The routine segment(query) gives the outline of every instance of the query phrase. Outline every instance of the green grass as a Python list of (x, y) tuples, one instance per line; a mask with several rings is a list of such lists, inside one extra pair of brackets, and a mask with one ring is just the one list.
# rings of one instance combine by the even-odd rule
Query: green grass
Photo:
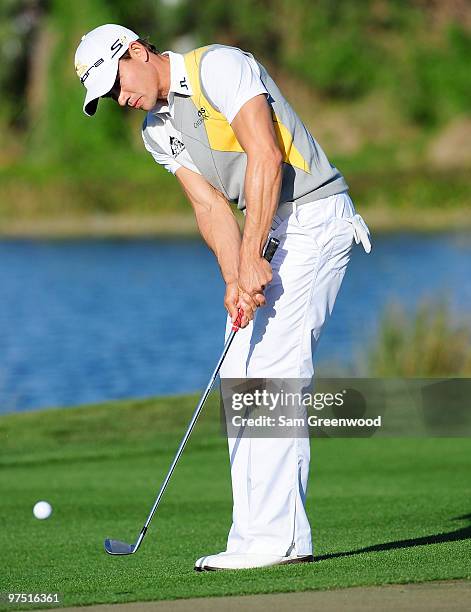
[[(219, 431), (217, 402), (214, 398), (198, 424), (155, 517), (142, 549), (132, 558), (108, 558), (102, 548), (105, 536), (133, 541), (144, 520), (194, 406), (195, 396), (106, 403), (96, 406), (4, 416), (0, 418), (0, 547), (2, 551), (0, 591), (56, 591), (64, 594), (64, 605), (274, 592), (471, 577), (470, 556), (471, 521), (469, 466), (471, 444), (468, 439), (351, 439), (313, 440), (310, 487), (308, 502), (317, 562), (309, 565), (250, 570), (233, 573), (194, 573), (192, 564), (198, 556), (223, 550), (231, 518), (231, 501), (226, 443)], [(30, 510), (37, 499), (48, 499), (55, 509), (48, 521), (36, 521)]]

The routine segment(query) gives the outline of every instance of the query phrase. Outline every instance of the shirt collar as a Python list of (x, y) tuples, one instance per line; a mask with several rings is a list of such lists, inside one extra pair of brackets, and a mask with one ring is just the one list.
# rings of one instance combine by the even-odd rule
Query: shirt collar
[(159, 100), (152, 110), (151, 112), (156, 115), (165, 114), (171, 114), (173, 117), (173, 103), (175, 93), (190, 96), (193, 94), (187, 72), (183, 55), (170, 51), (166, 51), (161, 54), (164, 55), (168, 55), (170, 62), (170, 86), (168, 96), (168, 101), (163, 101)]

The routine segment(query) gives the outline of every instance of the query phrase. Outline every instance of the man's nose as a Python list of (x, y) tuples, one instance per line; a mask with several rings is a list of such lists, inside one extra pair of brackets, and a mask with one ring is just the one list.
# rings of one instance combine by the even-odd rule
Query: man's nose
[(129, 98), (128, 94), (122, 90), (121, 89), (118, 99), (118, 104), (121, 106), (126, 106), (128, 98)]

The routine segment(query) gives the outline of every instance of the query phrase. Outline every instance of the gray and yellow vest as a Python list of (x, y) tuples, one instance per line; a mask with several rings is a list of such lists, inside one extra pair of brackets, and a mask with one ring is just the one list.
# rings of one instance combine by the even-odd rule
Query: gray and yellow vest
[[(244, 183), (247, 158), (226, 118), (212, 105), (202, 86), (200, 72), (201, 60), (207, 52), (223, 45), (211, 45), (191, 51), (183, 56), (193, 92), (191, 97), (178, 94), (174, 96), (174, 116), (171, 120), (175, 129), (181, 132), (184, 144), (192, 160), (203, 176), (229, 200), (236, 203), (239, 209), (244, 210)], [(280, 203), (295, 201), (300, 204), (321, 199), (347, 190), (348, 186), (340, 172), (330, 164), (323, 151), (286, 100), (263, 66), (257, 62), (263, 84), (269, 93), (268, 102), (271, 107), (274, 126), (278, 141), (284, 160)], [(144, 120), (143, 128), (147, 138), (158, 151), (162, 150), (146, 131), (147, 125)], [(244, 52), (249, 58), (254, 56)]]

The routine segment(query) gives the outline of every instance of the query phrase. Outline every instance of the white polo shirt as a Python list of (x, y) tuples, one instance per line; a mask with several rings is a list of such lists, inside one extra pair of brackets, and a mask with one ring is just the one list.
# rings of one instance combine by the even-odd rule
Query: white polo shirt
[[(230, 124), (243, 105), (254, 96), (268, 93), (261, 80), (257, 63), (239, 50), (230, 48), (216, 48), (206, 53), (201, 63), (201, 77), (202, 85), (211, 104), (226, 117)], [(151, 137), (166, 154), (155, 150), (143, 131), (142, 136), (146, 148), (158, 163), (174, 174), (182, 166), (200, 174), (184, 146), (181, 133), (170, 124), (170, 117), (174, 117), (174, 93), (190, 96), (193, 94), (187, 73), (183, 55), (167, 51), (170, 61), (170, 85), (167, 103), (160, 101), (147, 115), (147, 129)]]

